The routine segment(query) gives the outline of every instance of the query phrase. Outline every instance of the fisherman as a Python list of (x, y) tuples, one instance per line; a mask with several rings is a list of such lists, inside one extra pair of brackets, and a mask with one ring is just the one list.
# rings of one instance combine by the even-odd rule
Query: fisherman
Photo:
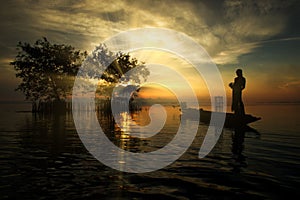
[(232, 103), (231, 110), (234, 111), (235, 115), (240, 116), (244, 116), (245, 114), (244, 105), (242, 99), (242, 90), (245, 88), (246, 80), (243, 76), (242, 71), (242, 69), (237, 69), (236, 72), (237, 77), (235, 78), (233, 84), (232, 81), (229, 85), (232, 89)]

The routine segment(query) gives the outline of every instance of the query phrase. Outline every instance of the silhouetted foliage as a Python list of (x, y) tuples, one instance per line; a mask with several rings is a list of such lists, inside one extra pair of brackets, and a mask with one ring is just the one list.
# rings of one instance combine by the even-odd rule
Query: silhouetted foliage
[[(97, 46), (90, 56), (89, 55), (86, 61), (90, 66), (94, 66), (94, 71), (93, 68), (89, 68), (89, 75), (94, 78), (101, 80), (98, 85), (97, 92), (100, 96), (110, 97), (113, 89), (117, 83), (121, 83), (124, 85), (135, 85), (137, 88), (140, 83), (142, 79), (146, 80), (150, 73), (146, 67), (144, 62), (139, 62), (136, 58), (132, 58), (128, 53), (119, 52), (115, 53), (111, 52), (104, 44), (100, 44), (102, 45)], [(107, 68), (102, 72), (103, 66), (107, 66)], [(129, 71), (133, 69), (135, 71)]]
[(17, 46), (18, 53), (14, 61), (10, 63), (15, 69), (17, 71), (16, 76), (22, 80), (17, 89), (25, 94), (26, 99), (32, 101), (60, 101), (65, 99), (67, 95), (70, 95), (74, 80), (74, 78), (78, 70), (86, 56), (86, 52), (82, 52), (69, 45), (61, 44), (52, 44), (45, 38), (37, 40), (33, 45), (25, 42), (24, 43), (20, 42)]
[[(61, 44), (52, 44), (45, 38), (38, 40), (33, 44), (19, 42), (17, 46), (18, 53), (14, 61), (10, 63), (16, 71), (16, 77), (20, 78), (21, 82), (16, 90), (23, 92), (25, 94), (26, 100), (33, 101), (34, 111), (39, 109), (35, 102), (62, 102), (71, 94), (75, 78), (81, 65), (84, 63), (94, 67), (86, 73), (85, 81), (93, 79), (99, 82), (96, 93), (103, 97), (110, 97), (112, 90), (118, 82), (126, 84), (131, 83), (137, 85), (141, 82), (141, 78), (147, 79), (149, 72), (143, 63), (139, 63), (137, 59), (133, 58), (127, 53), (120, 52), (116, 53), (109, 51), (105, 45), (101, 43), (88, 57), (86, 52), (82, 52), (69, 45)], [(134, 73), (127, 73), (132, 69), (138, 67)], [(103, 73), (103, 66), (108, 66)]]

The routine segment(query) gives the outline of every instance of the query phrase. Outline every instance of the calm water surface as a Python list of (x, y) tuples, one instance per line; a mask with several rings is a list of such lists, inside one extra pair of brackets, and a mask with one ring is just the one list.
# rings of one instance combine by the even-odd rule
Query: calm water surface
[[(158, 171), (140, 174), (135, 174), (116, 171), (100, 163), (87, 151), (78, 136), (73, 121), (72, 115), (56, 116), (40, 116), (29, 113), (17, 113), (16, 110), (28, 110), (30, 106), (22, 104), (1, 104), (0, 133), (1, 178), (0, 191), (0, 199), (280, 199), (292, 195), (299, 195), (300, 177), (300, 123), (299, 119), (300, 105), (267, 105), (247, 106), (246, 111), (257, 116), (261, 116), (262, 120), (250, 125), (259, 132), (246, 132), (245, 137), (235, 138), (233, 130), (224, 129), (217, 144), (209, 155), (202, 159), (198, 158), (199, 149), (208, 127), (203, 124), (199, 125), (197, 135), (193, 143), (186, 153), (172, 164)], [(128, 134), (136, 129), (128, 118), (133, 118), (137, 124), (146, 125), (149, 121), (147, 108), (143, 108), (141, 112), (130, 115), (122, 114), (123, 129), (114, 124), (111, 118), (103, 115), (99, 115), (99, 121), (107, 136), (119, 147), (132, 152), (147, 152), (159, 149), (171, 141), (178, 128), (180, 121), (178, 108), (166, 107), (168, 115), (166, 125), (159, 134), (148, 139), (140, 139), (132, 137)]]

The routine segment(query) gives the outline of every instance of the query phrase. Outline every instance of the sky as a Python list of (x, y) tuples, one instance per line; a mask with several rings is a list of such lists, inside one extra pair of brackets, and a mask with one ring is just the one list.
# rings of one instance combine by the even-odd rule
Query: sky
[[(11, 0), (2, 2), (0, 9), (0, 24), (1, 28), (0, 41), (0, 101), (23, 100), (24, 96), (14, 90), (20, 82), (15, 76), (15, 71), (9, 64), (17, 54), (16, 46), (19, 41), (32, 43), (43, 37), (47, 37), (50, 42), (68, 44), (78, 49), (91, 52), (95, 46), (112, 36), (121, 32), (136, 28), (154, 27), (165, 28), (180, 32), (191, 38), (205, 49), (221, 73), (228, 98), (231, 96), (228, 84), (234, 80), (236, 68), (242, 68), (247, 81), (246, 88), (243, 95), (246, 102), (300, 102), (300, 96), (300, 14), (300, 6), (299, 1), (269, 0), (244, 1), (240, 0), (209, 1), (193, 0), (182, 1), (176, 0), (142, 0), (138, 1), (130, 0), (54, 0), (50, 1), (34, 0)], [(146, 62), (152, 62), (151, 58), (160, 63), (172, 66), (189, 78), (199, 98), (205, 98), (208, 94), (205, 88), (205, 84), (201, 78), (195, 76), (192, 67), (179, 61), (171, 55), (163, 56), (150, 55), (148, 51), (148, 54), (134, 54), (139, 59)]]

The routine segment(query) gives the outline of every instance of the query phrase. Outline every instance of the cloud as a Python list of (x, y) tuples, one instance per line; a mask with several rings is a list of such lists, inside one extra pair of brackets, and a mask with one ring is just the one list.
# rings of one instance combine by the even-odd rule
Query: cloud
[[(257, 42), (269, 38), (283, 31), (285, 26), (286, 18), (280, 10), (288, 6), (282, 3), (274, 3), (274, 1), (250, 1), (228, 0), (221, 3), (208, 3), (204, 1), (134, 1), (130, 0), (124, 1), (119, 0), (111, 1), (88, 0), (74, 1), (28, 1), (16, 0), (11, 2), (7, 9), (11, 12), (20, 14), (10, 24), (6, 23), (7, 38), (11, 30), (24, 34), (29, 38), (40, 36), (47, 36), (59, 42), (68, 42), (80, 48), (91, 48), (90, 43), (101, 42), (106, 38), (121, 31), (127, 30), (131, 28), (155, 26), (168, 28), (183, 32), (190, 36), (203, 46), (216, 61), (219, 65), (232, 62), (237, 63), (239, 55), (250, 52), (256, 47), (244, 43)], [(6, 13), (4, 19), (14, 15)], [(14, 37), (18, 37), (16, 33)], [(220, 13), (223, 14), (220, 18)]]
[(266, 73), (270, 82), (278, 88), (280, 89), (297, 90), (299, 91), (300, 83), (299, 77), (300, 73), (300, 70), (299, 65), (293, 65), (288, 64), (284, 65), (274, 65), (272, 71), (272, 73)]
[(282, 85), (277, 86), (281, 89), (294, 88), (300, 89), (300, 80), (292, 80), (288, 82), (287, 82)]
[(224, 2), (225, 15), (224, 13), (225, 20), (210, 28), (211, 32), (214, 33), (220, 42), (214, 51), (213, 57), (217, 64), (237, 64), (239, 56), (252, 52), (258, 47), (262, 45), (261, 42), (267, 39), (275, 36), (284, 31), (287, 18), (280, 10), (284, 9), (285, 5), (277, 6), (281, 4), (275, 4), (269, 1), (264, 3), (260, 1), (249, 1), (229, 0)]

